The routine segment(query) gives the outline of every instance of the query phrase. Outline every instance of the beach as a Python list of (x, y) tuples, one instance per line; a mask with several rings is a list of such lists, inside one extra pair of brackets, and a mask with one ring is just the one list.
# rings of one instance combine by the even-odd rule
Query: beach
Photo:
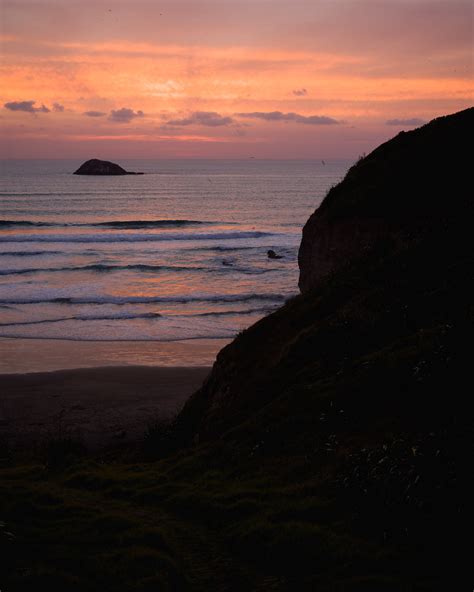
[[(341, 179), (351, 163), (346, 160), (291, 160), (282, 161), (162, 159), (120, 160), (126, 170), (144, 171), (143, 176), (73, 176), (81, 161), (23, 159), (2, 161), (0, 204), (0, 414), (0, 439), (14, 445), (31, 445), (46, 438), (66, 435), (81, 439), (90, 450), (137, 442), (155, 419), (171, 417), (200, 386), (218, 354), (239, 333), (278, 308), (297, 292), (297, 255), (302, 225), (331, 185)], [(279, 257), (267, 257), (270, 250)]]
[(162, 342), (158, 341), (110, 341), (106, 342), (94, 341), (15, 339), (0, 338), (0, 374), (22, 374), (86, 368), (134, 366), (163, 367), (208, 367), (212, 366), (219, 351), (228, 344), (230, 340), (215, 339)]
[(30, 445), (50, 437), (71, 436), (78, 438), (91, 450), (106, 449), (115, 445), (139, 440), (144, 434), (148, 426), (158, 419), (172, 417), (182, 406), (187, 398), (198, 389), (210, 371), (209, 367), (169, 367), (126, 366), (120, 367), (87, 368), (19, 374), (0, 374), (2, 395), (0, 406), (0, 432), (7, 441), (18, 446)]

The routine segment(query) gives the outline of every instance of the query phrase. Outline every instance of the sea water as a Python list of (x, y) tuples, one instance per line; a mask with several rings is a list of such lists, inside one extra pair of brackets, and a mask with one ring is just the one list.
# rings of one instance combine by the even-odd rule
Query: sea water
[[(73, 176), (81, 161), (65, 160), (7, 160), (0, 163), (0, 354), (0, 372), (48, 369), (71, 366), (126, 363), (128, 352), (133, 352), (133, 363), (185, 365), (210, 364), (221, 345), (299, 292), (297, 256), (302, 227), (332, 185), (342, 178), (352, 163), (345, 161), (268, 161), (253, 159), (245, 160), (147, 160), (119, 161), (126, 169), (146, 173), (138, 176)], [(60, 354), (69, 347), (75, 359), (65, 363)], [(168, 351), (172, 344), (172, 354), (161, 361), (152, 352)], [(282, 258), (270, 259), (266, 253), (272, 249)], [(89, 344), (72, 350), (70, 342)], [(188, 346), (192, 342), (207, 344), (205, 348)], [(150, 349), (151, 343), (162, 344), (161, 349)], [(123, 357), (114, 357), (113, 351), (124, 351)]]

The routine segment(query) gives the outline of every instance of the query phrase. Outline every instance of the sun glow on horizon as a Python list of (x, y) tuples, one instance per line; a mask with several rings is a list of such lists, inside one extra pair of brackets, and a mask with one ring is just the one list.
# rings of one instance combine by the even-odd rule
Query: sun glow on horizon
[[(121, 154), (128, 141), (130, 157), (160, 156), (201, 155), (247, 157), (250, 149), (261, 157), (352, 157), (370, 149), (399, 130), (473, 104), (472, 62), (469, 37), (469, 4), (461, 1), (447, 4), (415, 1), (416, 9), (392, 1), (389, 11), (376, 10), (367, 24), (363, 8), (372, 10), (369, 2), (361, 1), (357, 12), (353, 10), (354, 3), (346, 2), (346, 13), (337, 5), (321, 1), (319, 11), (303, 2), (276, 1), (273, 12), (264, 0), (255, 2), (255, 18), (251, 25), (236, 9), (247, 1), (232, 1), (224, 6), (211, 2), (169, 2), (158, 8), (150, 2), (96, 4), (39, 0), (33, 4), (5, 2), (2, 47), (0, 120), (3, 130), (2, 157), (79, 156), (85, 143), (98, 142), (108, 155)], [(83, 15), (89, 8), (99, 24), (87, 28)], [(345, 39), (336, 25), (343, 27), (352, 14), (350, 35)], [(420, 32), (416, 27), (430, 16), (432, 27)], [(208, 17), (196, 17), (199, 6)], [(399, 37), (401, 22), (405, 27), (402, 41)], [(332, 37), (326, 28), (333, 25)], [(151, 18), (143, 20), (144, 10)], [(199, 22), (193, 30), (193, 19)]]

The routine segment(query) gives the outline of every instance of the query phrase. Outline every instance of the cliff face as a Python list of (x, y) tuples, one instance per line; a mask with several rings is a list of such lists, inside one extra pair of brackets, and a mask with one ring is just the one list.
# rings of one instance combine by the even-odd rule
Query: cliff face
[(299, 285), (302, 292), (307, 292), (319, 285), (322, 279), (381, 245), (391, 243), (391, 249), (403, 248), (407, 242), (420, 240), (437, 225), (443, 225), (466, 208), (472, 189), (465, 181), (466, 173), (460, 169), (467, 163), (467, 155), (460, 139), (464, 137), (467, 141), (474, 122), (474, 108), (451, 116), (438, 118), (423, 127), (407, 133), (403, 132), (378, 148), (351, 168), (344, 180), (330, 191), (321, 206), (310, 218), (304, 228), (299, 254), (300, 276)]
[(301, 296), (247, 330), (220, 352), (208, 381), (186, 404), (175, 425), (181, 441), (197, 443), (222, 438), (238, 438), (238, 442), (264, 442), (273, 450), (301, 444), (325, 431), (320, 417), (327, 417), (336, 408), (343, 409), (346, 425), (358, 430), (389, 423), (395, 432), (426, 415), (426, 405), (433, 414), (441, 413), (439, 389), (453, 390), (467, 367), (460, 363), (466, 353), (459, 345), (472, 319), (472, 190), (470, 158), (464, 147), (470, 144), (474, 120), (474, 108), (454, 115), (440, 118), (415, 131), (400, 134), (357, 163), (338, 186), (333, 188), (305, 226), (299, 255)]

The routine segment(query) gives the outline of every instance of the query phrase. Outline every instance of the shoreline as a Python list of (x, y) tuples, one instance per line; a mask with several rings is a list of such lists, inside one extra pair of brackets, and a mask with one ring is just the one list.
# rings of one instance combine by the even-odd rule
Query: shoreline
[(219, 351), (233, 339), (201, 339), (182, 341), (92, 341), (79, 341), (52, 339), (32, 339), (0, 337), (0, 374), (21, 374), (37, 372), (50, 372), (62, 370), (76, 370), (81, 368), (130, 367), (136, 366), (151, 367), (208, 367), (212, 366)]
[(79, 439), (91, 450), (103, 449), (139, 440), (153, 421), (171, 418), (177, 413), (184, 403), (201, 385), (210, 372), (211, 367), (121, 366), (109, 366), (58, 370), (49, 372), (5, 373), (0, 374), (2, 393), (0, 404), (0, 437), (16, 448), (30, 445), (50, 437), (70, 436)]

